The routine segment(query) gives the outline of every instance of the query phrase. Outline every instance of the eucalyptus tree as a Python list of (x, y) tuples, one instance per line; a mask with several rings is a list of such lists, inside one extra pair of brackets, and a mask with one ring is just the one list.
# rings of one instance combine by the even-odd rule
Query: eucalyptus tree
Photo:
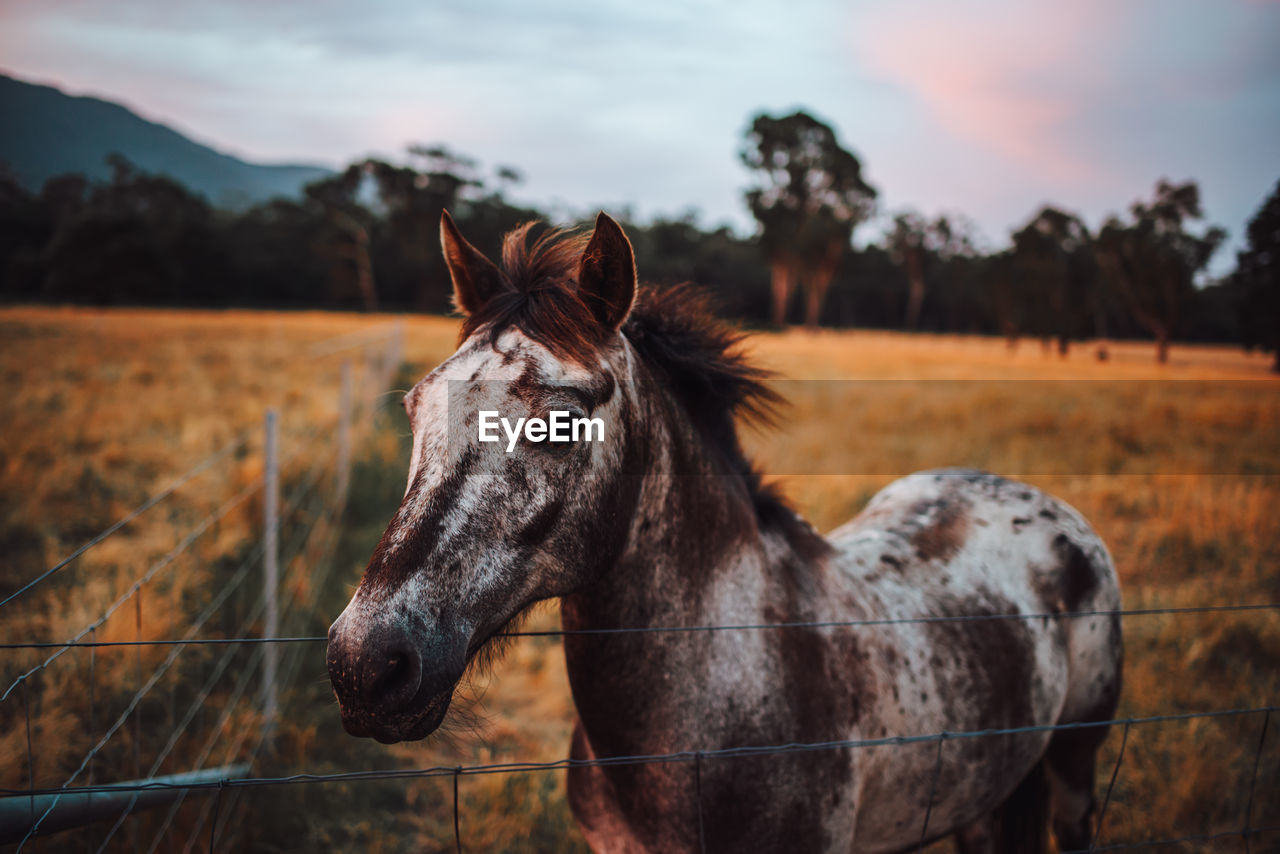
[(361, 191), (369, 169), (365, 163), (353, 163), (343, 171), (307, 185), (304, 191), (307, 204), (320, 212), (325, 226), (318, 242), (318, 250), (330, 262), (330, 287), (334, 298), (340, 301), (353, 291), (357, 294), (364, 309), (370, 312), (377, 310), (378, 298), (370, 252), (370, 232), (373, 226), (374, 215), (361, 203)]
[(100, 304), (169, 302), (177, 299), (201, 302), (216, 301), (226, 270), (226, 256), (217, 237), (214, 211), (206, 200), (166, 175), (143, 171), (122, 155), (112, 154), (106, 158), (112, 174), (108, 181), (90, 184), (79, 177), (51, 178), (40, 198), (57, 221), (48, 243), (40, 253), (41, 293), (45, 298), (79, 300)]
[(1028, 308), (1037, 332), (1045, 339), (1056, 339), (1058, 352), (1065, 357), (1073, 338), (1081, 337), (1091, 326), (1100, 347), (1100, 358), (1105, 359), (1105, 302), (1094, 252), (1093, 237), (1080, 216), (1046, 204), (1024, 226), (1012, 234), (1014, 254), (1020, 273), (1029, 281), (1028, 295), (1032, 302)]
[(1186, 230), (1187, 222), (1203, 218), (1198, 185), (1193, 180), (1177, 184), (1162, 179), (1157, 184), (1152, 202), (1137, 201), (1131, 206), (1129, 223), (1112, 216), (1105, 223), (1097, 239), (1098, 258), (1105, 276), (1122, 298), (1133, 319), (1156, 339), (1158, 362), (1167, 362), (1169, 344), (1195, 294), (1195, 277), (1203, 270), (1227, 233), (1214, 225), (1199, 234)]
[(1026, 297), (1026, 281), (1019, 273), (1012, 247), (986, 256), (981, 264), (985, 286), (986, 302), (991, 312), (991, 317), (998, 332), (1005, 337), (1007, 347), (1011, 353), (1016, 350), (1020, 336), (1028, 332), (1030, 324), (1028, 319), (1029, 301)]
[(1242, 291), (1241, 324), (1247, 346), (1259, 346), (1276, 354), (1272, 370), (1280, 374), (1280, 181), (1247, 225), (1247, 247), (1237, 255), (1237, 268), (1232, 278), (1234, 285)]
[(962, 219), (940, 215), (931, 221), (915, 211), (904, 211), (895, 215), (892, 226), (885, 236), (886, 247), (894, 261), (903, 270), (908, 286), (905, 314), (903, 321), (904, 328), (910, 331), (918, 330), (929, 278), (942, 278), (952, 262), (961, 257), (972, 257), (974, 253), (973, 241), (970, 235), (972, 227)]
[(760, 228), (760, 241), (770, 265), (772, 278), (772, 319), (775, 324), (785, 323), (787, 306), (794, 287), (803, 287), (806, 297), (805, 318), (808, 326), (816, 327), (827, 288), (851, 242), (853, 232), (874, 210), (876, 190), (863, 179), (860, 159), (840, 145), (833, 128), (803, 111), (779, 117), (762, 114), (755, 116), (745, 136), (745, 143), (740, 155), (743, 163), (755, 173), (759, 182), (747, 190), (745, 199)]

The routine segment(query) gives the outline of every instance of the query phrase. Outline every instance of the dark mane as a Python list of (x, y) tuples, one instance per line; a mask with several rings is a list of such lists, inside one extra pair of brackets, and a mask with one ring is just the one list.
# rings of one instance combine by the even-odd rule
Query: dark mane
[(643, 361), (660, 375), (710, 445), (720, 452), (729, 470), (743, 478), (762, 528), (779, 529), (796, 543), (812, 539), (812, 531), (797, 517), (775, 486), (764, 484), (761, 475), (742, 450), (737, 430), (737, 421), (764, 426), (771, 425), (785, 400), (765, 383), (774, 374), (753, 364), (741, 346), (746, 336), (717, 318), (705, 292), (695, 286), (684, 284), (672, 286), (642, 286), (623, 332)]
[(765, 384), (771, 373), (751, 363), (741, 346), (745, 336), (714, 317), (707, 294), (694, 286), (685, 284), (665, 287), (643, 286), (622, 331), (647, 366), (656, 371), (708, 441), (727, 455), (733, 470), (746, 476), (753, 471), (741, 449), (736, 430), (736, 418), (768, 426), (783, 399)]
[[(737, 434), (736, 420), (768, 425), (783, 399), (765, 384), (772, 373), (752, 364), (741, 346), (745, 336), (717, 318), (704, 291), (688, 284), (673, 286), (641, 285), (631, 313), (621, 330), (645, 363), (661, 377), (709, 444), (720, 453), (727, 469), (743, 477), (762, 525), (788, 528), (800, 524), (777, 490), (763, 483), (761, 476), (744, 454)], [(585, 363), (607, 341), (603, 329), (576, 293), (579, 260), (589, 238), (549, 228), (530, 243), (534, 223), (525, 223), (504, 238), (501, 271), (506, 289), (465, 320), (460, 337), (464, 339), (483, 329), (494, 342), (506, 329), (515, 327), (556, 354)]]

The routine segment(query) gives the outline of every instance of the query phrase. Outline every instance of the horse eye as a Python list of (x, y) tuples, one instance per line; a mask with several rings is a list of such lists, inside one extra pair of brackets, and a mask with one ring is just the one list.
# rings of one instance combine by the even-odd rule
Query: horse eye
[[(550, 441), (550, 435), (547, 440), (539, 443), (538, 447), (543, 453), (557, 457), (566, 456), (574, 450), (576, 443), (571, 440), (567, 441)], [(556, 410), (568, 413), (565, 423), (569, 427), (562, 427), (562, 433), (572, 434), (572, 425), (574, 421), (585, 417), (582, 411), (576, 407), (567, 407)], [(550, 425), (551, 415), (548, 411), (544, 417)]]

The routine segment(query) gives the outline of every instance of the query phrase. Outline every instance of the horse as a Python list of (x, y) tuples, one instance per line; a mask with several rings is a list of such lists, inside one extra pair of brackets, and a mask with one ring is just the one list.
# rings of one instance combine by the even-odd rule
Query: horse
[[(567, 782), (569, 806), (594, 851), (902, 851), (952, 835), (962, 851), (1046, 851), (1050, 830), (1062, 851), (1091, 843), (1096, 754), (1116, 708), (1121, 684), (1120, 597), (1115, 569), (1106, 547), (1077, 511), (1034, 487), (980, 471), (942, 470), (911, 474), (884, 487), (859, 515), (824, 538), (796, 513), (743, 453), (737, 427), (778, 412), (779, 398), (744, 351), (741, 334), (714, 318), (705, 296), (695, 288), (639, 286), (631, 243), (619, 225), (602, 212), (588, 235), (520, 228), (505, 237), (500, 267), (465, 240), (446, 211), (440, 237), (462, 323), (457, 350), (404, 396), (413, 436), (406, 490), (351, 600), (328, 632), (327, 666), (346, 732), (387, 743), (425, 738), (442, 725), (458, 682), (487, 660), (533, 604), (559, 598), (566, 664), (576, 711)], [(479, 441), (479, 419), (484, 411), (530, 421), (552, 412), (599, 418), (607, 428), (597, 441), (539, 442), (527, 425), (519, 443)], [(1020, 732), (929, 740), (909, 736), (1015, 728)], [(719, 626), (719, 631), (643, 631), (654, 628)]]

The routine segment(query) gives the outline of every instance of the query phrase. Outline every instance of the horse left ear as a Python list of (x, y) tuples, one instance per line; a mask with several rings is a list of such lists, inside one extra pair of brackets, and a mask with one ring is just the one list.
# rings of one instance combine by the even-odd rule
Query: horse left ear
[(601, 211), (597, 218), (594, 230), (580, 261), (578, 276), (578, 295), (604, 327), (614, 331), (621, 327), (631, 309), (637, 286), (637, 277), (633, 251), (630, 242), (616, 221)]
[(442, 250), (454, 287), (454, 308), (463, 314), (471, 315), (480, 311), (486, 303), (504, 287), (502, 275), (496, 266), (478, 250), (463, 238), (449, 213), (446, 209), (442, 214), (440, 227)]

